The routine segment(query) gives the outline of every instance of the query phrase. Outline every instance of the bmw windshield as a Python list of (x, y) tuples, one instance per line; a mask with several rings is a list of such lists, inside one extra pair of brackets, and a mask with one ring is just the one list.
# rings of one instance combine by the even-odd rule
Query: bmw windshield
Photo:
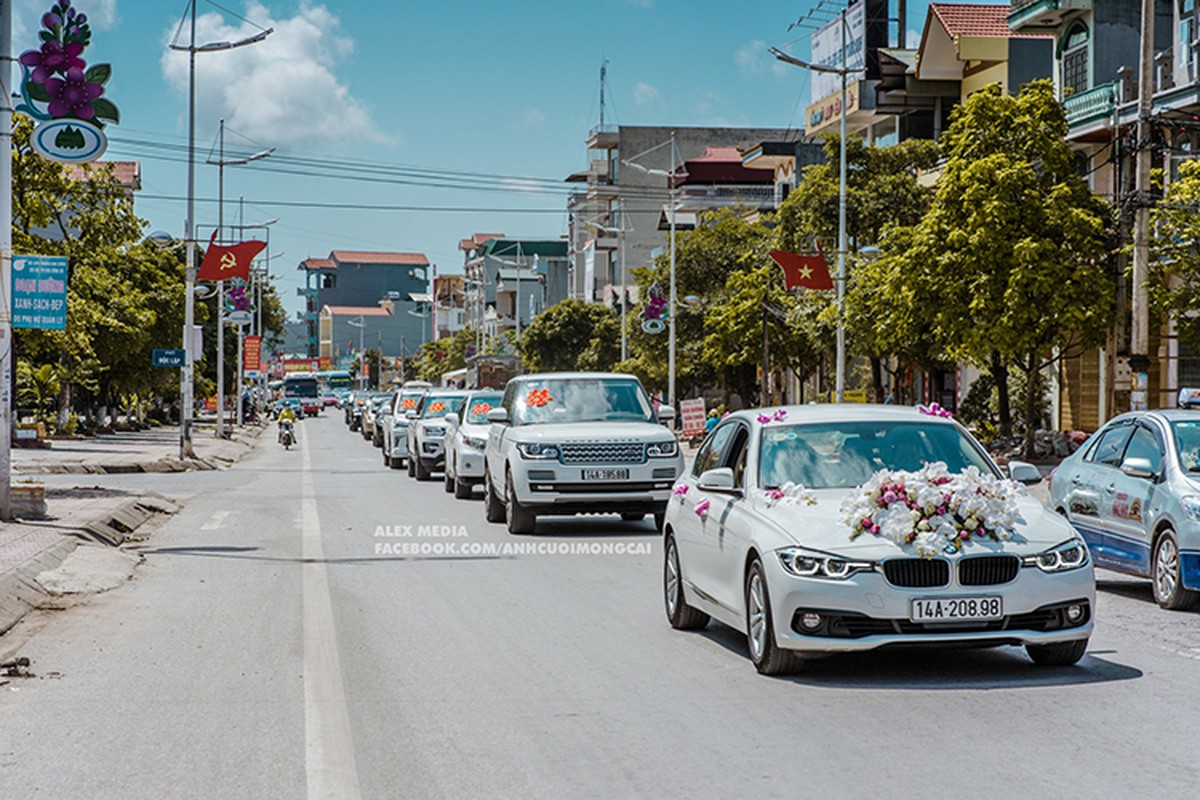
[(760, 484), (765, 487), (779, 487), (790, 481), (811, 488), (852, 488), (865, 482), (875, 472), (881, 469), (913, 471), (933, 462), (943, 462), (952, 473), (972, 466), (989, 475), (997, 474), (987, 457), (973, 440), (954, 425), (914, 422), (842, 422), (825, 424), (785, 425), (771, 424), (763, 427), (760, 452)]

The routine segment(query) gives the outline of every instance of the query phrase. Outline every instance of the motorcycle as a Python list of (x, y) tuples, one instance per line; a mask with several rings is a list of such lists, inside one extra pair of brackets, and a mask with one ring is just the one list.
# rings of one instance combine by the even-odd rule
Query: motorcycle
[(285, 450), (290, 450), (290, 448), (294, 442), (294, 434), (292, 424), (290, 421), (285, 421), (281, 423), (280, 440), (281, 444), (285, 447)]

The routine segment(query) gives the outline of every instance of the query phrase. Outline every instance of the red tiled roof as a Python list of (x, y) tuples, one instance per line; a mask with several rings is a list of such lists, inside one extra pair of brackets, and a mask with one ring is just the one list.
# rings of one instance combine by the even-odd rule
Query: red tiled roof
[(407, 253), (335, 250), (330, 253), (330, 259), (336, 262), (362, 264), (377, 264), (415, 266), (425, 266), (430, 263), (424, 254), (416, 253)]
[(333, 316), (390, 316), (387, 310), (378, 306), (327, 306), (323, 307), (323, 311), (327, 311)]
[(1010, 38), (1011, 34), (1007, 19), (1013, 8), (1008, 4), (981, 5), (962, 3), (935, 3), (929, 3), (929, 9), (938, 20), (949, 36), (996, 37)]
[(501, 233), (475, 233), (471, 238), (460, 240), (460, 249), (464, 251), (468, 251), (476, 248), (491, 239), (505, 238), (505, 234)]
[(688, 162), (736, 162), (740, 164), (742, 160), (741, 154), (739, 148), (735, 146), (706, 146), (705, 151), (700, 157), (693, 159), (688, 159)]
[(336, 265), (331, 259), (314, 258), (310, 258), (301, 262), (301, 268), (312, 270), (325, 269), (336, 269)]
[(141, 180), (140, 161), (96, 161), (85, 164), (71, 164), (63, 166), (68, 179), (76, 181), (85, 181), (90, 179), (93, 173), (102, 172), (106, 167), (111, 166), (113, 178), (123, 187), (137, 190), (141, 190)]

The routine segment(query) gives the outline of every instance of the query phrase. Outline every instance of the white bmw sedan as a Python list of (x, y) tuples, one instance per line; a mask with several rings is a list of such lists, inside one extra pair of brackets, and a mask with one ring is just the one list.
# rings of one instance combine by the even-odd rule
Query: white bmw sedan
[[(760, 673), (777, 674), (794, 670), (803, 657), (892, 646), (1023, 646), (1034, 663), (1067, 666), (1082, 658), (1093, 626), (1095, 583), (1088, 547), (1067, 522), (1003, 475), (972, 436), (953, 420), (912, 408), (881, 406), (812, 405), (736, 413), (722, 420), (699, 449), (692, 468), (675, 486), (664, 524), (664, 585), (666, 613), (674, 629), (702, 628), (713, 618), (747, 634), (751, 659)], [(1014, 461), (1009, 467), (1012, 477), (1030, 484), (1040, 480), (1034, 467)]]

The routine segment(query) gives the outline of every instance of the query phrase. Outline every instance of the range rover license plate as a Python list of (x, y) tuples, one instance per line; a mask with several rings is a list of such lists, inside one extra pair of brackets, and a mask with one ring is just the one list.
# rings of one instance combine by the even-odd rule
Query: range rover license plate
[(974, 597), (928, 598), (915, 599), (911, 601), (911, 621), (921, 623), (997, 620), (1003, 617), (1002, 597), (997, 596), (972, 596)]
[(629, 471), (626, 467), (621, 469), (586, 469), (582, 470), (582, 481), (608, 481), (629, 480)]

